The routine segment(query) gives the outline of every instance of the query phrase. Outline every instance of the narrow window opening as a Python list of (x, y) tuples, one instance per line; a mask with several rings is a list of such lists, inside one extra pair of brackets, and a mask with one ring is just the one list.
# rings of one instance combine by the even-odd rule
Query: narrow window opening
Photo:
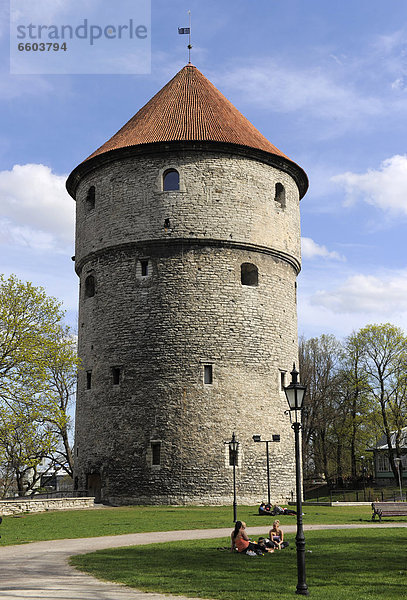
[(170, 219), (168, 218), (166, 218), (164, 222), (164, 228), (166, 229), (170, 228)]
[(156, 466), (161, 464), (161, 442), (152, 442), (151, 444), (152, 458), (152, 465)]
[(286, 372), (284, 371), (280, 371), (280, 390), (283, 391), (284, 391), (285, 383), (285, 378)]
[(241, 266), (241, 281), (242, 285), (249, 286), (258, 286), (258, 269), (256, 265), (249, 263), (243, 263)]
[(141, 274), (143, 277), (148, 276), (148, 260), (142, 260), (140, 261), (141, 267)]
[(165, 171), (163, 175), (163, 191), (179, 191), (179, 174), (177, 170), (173, 169), (168, 169), (170, 170)]
[(275, 201), (279, 203), (283, 209), (286, 205), (286, 197), (285, 190), (284, 186), (280, 183), (279, 182), (275, 184)]
[(112, 375), (113, 385), (120, 385), (121, 375), (121, 368), (119, 367), (112, 367)]
[(85, 282), (85, 298), (89, 298), (94, 296), (95, 294), (95, 277), (92, 275), (90, 275), (86, 277)]
[(213, 366), (210, 364), (206, 365), (204, 365), (204, 384), (212, 384), (213, 382)]
[(229, 445), (229, 466), (233, 466), (233, 465), (237, 466), (238, 464), (238, 450), (233, 450)]
[(95, 207), (95, 186), (91, 186), (88, 190), (86, 198), (86, 207), (88, 211), (93, 210)]
[(89, 390), (91, 389), (92, 385), (92, 373), (91, 371), (87, 371), (86, 376), (86, 389)]

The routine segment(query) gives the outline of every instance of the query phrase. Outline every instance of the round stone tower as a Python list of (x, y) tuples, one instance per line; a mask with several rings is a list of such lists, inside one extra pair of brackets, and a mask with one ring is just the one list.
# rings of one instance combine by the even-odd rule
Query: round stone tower
[(75, 445), (75, 485), (93, 491), (99, 499), (113, 503), (224, 504), (232, 501), (233, 457), (227, 443), (235, 432), (239, 445), (235, 466), (238, 503), (255, 503), (267, 498), (266, 446), (252, 442), (254, 433), (266, 440), (279, 433), (281, 441), (270, 445), (270, 478), (272, 502), (288, 500), (295, 488), (294, 442), (282, 386), (289, 384), (291, 367), (297, 356), (296, 277), (300, 269), (300, 232), (299, 201), (309, 185), (304, 171), (268, 141), (192, 64), (188, 64), (127, 123), (125, 126), (70, 174), (66, 186), (77, 205), (75, 269), (80, 279), (79, 324), (79, 353), (82, 363), (78, 384)]

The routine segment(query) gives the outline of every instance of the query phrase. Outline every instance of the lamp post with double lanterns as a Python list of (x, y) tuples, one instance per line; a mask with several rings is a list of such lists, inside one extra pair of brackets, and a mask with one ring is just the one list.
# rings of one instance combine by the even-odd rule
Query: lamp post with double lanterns
[(236, 459), (238, 452), (239, 443), (236, 438), (234, 431), (232, 437), (230, 441), (224, 443), (228, 445), (229, 449), (229, 461), (232, 460), (233, 472), (233, 522), (237, 522), (237, 511), (236, 488)]
[(305, 539), (302, 520), (302, 489), (301, 466), (300, 443), (300, 434), (301, 424), (298, 420), (298, 411), (301, 415), (306, 388), (306, 386), (298, 383), (298, 373), (294, 364), (291, 373), (292, 380), (288, 386), (283, 388), (289, 405), (290, 417), (293, 411), (295, 415), (295, 419), (291, 426), (295, 434), (295, 451), (296, 473), (296, 499), (297, 521), (296, 546), (297, 556), (297, 576), (298, 578), (296, 592), (298, 594), (305, 595), (309, 594), (308, 587), (306, 583), (305, 562)]
[(276, 442), (280, 442), (280, 435), (276, 434), (277, 435), (272, 435), (272, 439), (270, 440), (262, 440), (260, 435), (253, 435), (253, 440), (254, 442), (258, 442), (265, 443), (266, 445), (267, 468), (267, 475), (268, 497), (268, 504), (271, 505), (270, 484), (270, 479), (269, 456), (269, 443)]

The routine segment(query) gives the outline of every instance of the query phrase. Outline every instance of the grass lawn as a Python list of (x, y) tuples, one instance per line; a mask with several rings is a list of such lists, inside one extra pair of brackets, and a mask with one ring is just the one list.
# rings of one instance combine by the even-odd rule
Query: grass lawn
[[(291, 547), (262, 557), (250, 557), (216, 549), (229, 543), (226, 539), (179, 542), (100, 551), (95, 553), (76, 556), (70, 560), (73, 565), (99, 578), (122, 583), (144, 591), (180, 594), (187, 596), (225, 600), (240, 600), (250, 598), (288, 600), (294, 597), (297, 582), (295, 542), (294, 535), (286, 535)], [(306, 553), (307, 582), (312, 598), (324, 600), (399, 600), (406, 598), (407, 582), (407, 528), (382, 530), (315, 531), (306, 533), (306, 549), (313, 551)]]
[[(10, 516), (4, 517), (0, 530), (1, 537), (0, 545), (25, 543), (34, 541), (124, 534), (128, 533), (229, 527), (233, 528), (233, 512), (231, 506), (215, 507), (133, 506), (129, 507), (69, 511), (52, 511), (36, 514), (25, 514), (14, 517)], [(350, 507), (342, 507), (306, 506), (304, 510), (304, 524), (336, 524), (370, 522), (372, 512), (370, 506)], [(248, 528), (265, 525), (265, 532), (274, 518), (257, 515), (257, 507), (249, 506), (239, 506), (237, 515), (239, 520), (246, 521)], [(281, 525), (295, 524), (296, 517), (280, 516)], [(407, 521), (407, 517), (383, 519), (387, 522)]]

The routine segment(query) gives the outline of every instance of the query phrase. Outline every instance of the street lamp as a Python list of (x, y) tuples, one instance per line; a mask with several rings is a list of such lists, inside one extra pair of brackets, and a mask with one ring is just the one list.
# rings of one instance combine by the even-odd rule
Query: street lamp
[(272, 439), (270, 440), (261, 440), (261, 436), (259, 435), (253, 435), (253, 438), (254, 442), (261, 442), (266, 444), (267, 469), (267, 474), (268, 496), (268, 504), (271, 505), (270, 486), (270, 481), (269, 458), (269, 443), (276, 442), (280, 442), (280, 435), (276, 434), (277, 435), (272, 435)]
[(228, 445), (229, 449), (229, 463), (232, 459), (233, 473), (233, 522), (237, 522), (237, 513), (236, 490), (236, 459), (238, 452), (239, 443), (236, 439), (235, 433), (233, 431), (232, 437), (230, 441), (224, 443)]
[(300, 457), (300, 438), (299, 434), (301, 427), (297, 417), (297, 412), (302, 410), (306, 386), (298, 383), (298, 372), (294, 365), (291, 373), (292, 381), (284, 390), (289, 406), (289, 410), (295, 412), (295, 420), (291, 426), (295, 434), (295, 450), (296, 472), (296, 491), (297, 525), (296, 541), (297, 559), (297, 573), (298, 579), (296, 591), (297, 594), (306, 595), (310, 594), (306, 583), (305, 564), (305, 538), (303, 530), (302, 517), (302, 487)]
[(400, 492), (400, 501), (403, 501), (402, 488), (402, 486), (401, 469), (400, 470), (402, 459), (398, 457), (395, 457), (394, 460), (398, 473), (399, 482)]
[(362, 455), (360, 458), (361, 459), (362, 473), (362, 481), (364, 496), (364, 501), (366, 501), (366, 471), (365, 456)]

